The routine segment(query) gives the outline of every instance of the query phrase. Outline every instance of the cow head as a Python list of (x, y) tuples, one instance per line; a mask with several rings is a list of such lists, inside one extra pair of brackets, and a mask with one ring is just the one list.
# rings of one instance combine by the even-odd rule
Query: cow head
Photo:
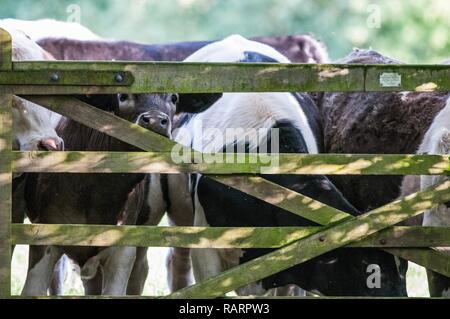
[[(31, 102), (15, 96), (13, 98), (13, 149), (25, 151), (52, 151), (63, 150), (64, 146), (62, 139), (57, 134), (55, 130), (61, 116)], [(14, 61), (47, 60), (54, 60), (52, 56), (40, 47), (27, 35), (21, 31), (15, 29), (13, 25), (3, 24), (4, 20), (1, 25), (11, 34), (12, 40), (12, 57)]]
[(54, 130), (60, 118), (59, 115), (31, 102), (15, 96), (13, 98), (13, 150), (32, 151), (60, 151), (64, 149), (64, 145), (63, 141)]
[(188, 94), (162, 93), (156, 93), (152, 94), (128, 94), (106, 95), (85, 95), (77, 96), (77, 98), (93, 106), (113, 113), (118, 116), (164, 136), (171, 137), (172, 123), (174, 115), (180, 113), (198, 113), (204, 111), (222, 97), (222, 93)]

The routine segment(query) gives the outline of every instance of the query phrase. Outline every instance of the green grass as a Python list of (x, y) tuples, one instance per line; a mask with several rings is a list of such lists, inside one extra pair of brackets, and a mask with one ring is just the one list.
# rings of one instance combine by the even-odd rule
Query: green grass
[[(146, 281), (144, 291), (144, 295), (153, 296), (165, 295), (169, 293), (166, 280), (167, 273), (165, 265), (165, 257), (168, 250), (167, 248), (150, 248), (148, 254), (149, 268), (149, 275)], [(22, 289), (25, 281), (26, 273), (28, 262), (28, 246), (21, 245), (16, 247), (13, 257), (12, 264), (12, 281), (11, 290), (13, 295), (20, 295)], [(64, 295), (84, 295), (84, 290), (79, 275), (79, 267), (73, 264), (73, 268), (69, 272), (64, 285)]]
[(425, 268), (413, 263), (409, 262), (408, 270), (407, 275), (407, 286), (408, 296), (413, 297), (430, 297), (428, 288), (427, 277)]

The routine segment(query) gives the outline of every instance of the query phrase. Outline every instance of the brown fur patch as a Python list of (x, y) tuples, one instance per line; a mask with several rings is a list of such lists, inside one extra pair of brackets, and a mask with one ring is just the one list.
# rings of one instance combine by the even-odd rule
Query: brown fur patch
[[(148, 45), (124, 41), (84, 41), (65, 39), (46, 38), (37, 42), (59, 60), (106, 60), (143, 61), (181, 61), (199, 49), (214, 41), (190, 42), (183, 42), (170, 44)], [(293, 62), (302, 63), (323, 63), (328, 62), (328, 54), (324, 44), (318, 41), (309, 35), (292, 35), (294, 36), (272, 37), (259, 37), (252, 39), (272, 46), (286, 56)]]
[[(408, 154), (415, 153), (424, 135), (436, 115), (445, 105), (449, 93), (410, 93), (406, 95), (399, 93), (326, 93), (316, 98), (324, 118), (325, 151), (329, 153)], [(400, 193), (401, 176), (336, 176), (332, 179), (347, 198), (357, 208), (363, 211), (378, 207), (391, 201), (398, 197)], [(383, 56), (373, 51), (361, 50), (355, 50), (348, 57), (338, 62), (349, 63), (396, 64), (400, 62)]]

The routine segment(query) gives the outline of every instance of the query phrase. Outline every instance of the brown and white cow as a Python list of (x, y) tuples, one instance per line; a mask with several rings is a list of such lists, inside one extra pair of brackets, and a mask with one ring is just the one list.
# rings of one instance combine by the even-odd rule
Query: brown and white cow
[[(329, 153), (382, 154), (411, 154), (417, 151), (427, 131), (435, 120), (436, 116), (445, 107), (449, 92), (392, 92), (330, 93), (322, 93), (315, 96), (324, 119), (324, 129), (325, 151)], [(420, 176), (414, 176), (346, 176), (331, 176), (333, 181), (354, 206), (362, 211), (367, 211), (385, 204), (394, 200), (400, 196), (405, 196), (420, 190)], [(403, 63), (371, 50), (356, 49), (338, 63), (383, 64), (396, 64)], [(422, 215), (402, 223), (406, 225), (420, 225), (422, 221)], [(407, 266), (405, 262), (399, 261), (401, 276), (405, 275)], [(385, 254), (384, 261), (386, 262), (393, 257)]]
[[(444, 108), (448, 96), (448, 92), (364, 92), (350, 93), (328, 92), (319, 95), (316, 99), (324, 119), (324, 144), (326, 153), (367, 154), (411, 154), (416, 152), (428, 128), (439, 111)], [(385, 204), (397, 198), (400, 194), (400, 187), (402, 180), (402, 176), (332, 176), (331, 178), (352, 204), (361, 211), (367, 211)], [(371, 50), (356, 49), (345, 58), (337, 61), (337, 63), (376, 64), (397, 64), (401, 62)]]
[[(450, 95), (445, 107), (437, 114), (428, 130), (426, 132), (417, 152), (419, 154), (450, 154)], [(422, 176), (406, 176), (402, 185), (402, 193), (408, 194), (419, 191), (438, 183), (449, 177), (438, 175), (424, 175)], [(449, 203), (445, 203), (428, 210), (424, 213), (422, 226), (445, 227), (450, 227), (450, 214)], [(427, 269), (429, 289), (431, 297), (450, 297), (450, 278), (435, 272), (431, 270)], [(450, 247), (440, 247), (435, 249), (445, 254), (450, 254)]]

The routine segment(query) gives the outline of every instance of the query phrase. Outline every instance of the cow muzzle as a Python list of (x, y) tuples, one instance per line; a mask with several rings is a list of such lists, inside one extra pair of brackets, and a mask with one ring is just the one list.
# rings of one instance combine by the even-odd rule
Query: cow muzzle
[(164, 136), (169, 137), (171, 136), (171, 121), (170, 117), (166, 114), (162, 112), (158, 111), (150, 111), (145, 113), (144, 113), (139, 117), (138, 122), (139, 125)]
[(64, 149), (64, 144), (62, 140), (58, 138), (43, 138), (45, 139), (41, 139), (38, 143), (38, 149), (41, 151), (63, 151)]

